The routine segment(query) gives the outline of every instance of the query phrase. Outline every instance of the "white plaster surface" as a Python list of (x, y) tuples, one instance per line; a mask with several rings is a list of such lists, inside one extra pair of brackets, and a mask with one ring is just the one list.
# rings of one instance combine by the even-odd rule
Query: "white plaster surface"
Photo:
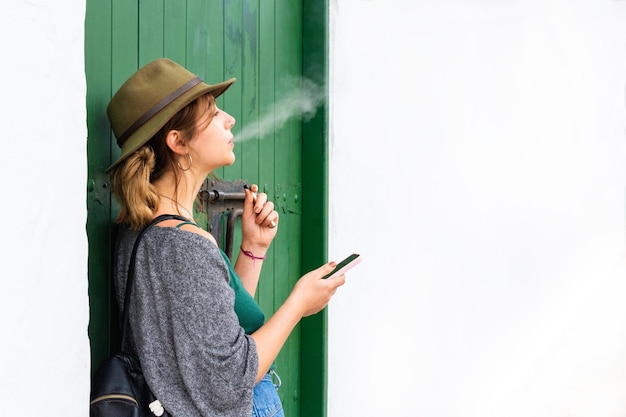
[(356, 250), (366, 259), (350, 273), (329, 307), (329, 417), (365, 416), (492, 417), (616, 417), (626, 415), (626, 264), (625, 260), (626, 134), (626, 2), (611, 0), (331, 0), (331, 44), (330, 253), (336, 259)]
[(0, 210), (2, 221), (0, 261), (0, 405), (3, 414), (15, 416), (66, 416), (84, 417), (88, 415), (90, 362), (87, 330), (88, 322), (86, 208), (86, 126), (84, 56), (84, 19), (85, 5), (83, 1), (18, 1), (0, 0), (0, 49), (2, 53), (0, 83), (2, 109), (0, 120), (2, 127), (3, 155), (0, 172), (2, 186)]

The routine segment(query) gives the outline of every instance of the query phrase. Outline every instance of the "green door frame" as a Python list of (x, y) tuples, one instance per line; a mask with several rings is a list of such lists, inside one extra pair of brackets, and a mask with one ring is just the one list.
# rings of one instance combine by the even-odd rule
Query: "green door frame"
[[(323, 106), (310, 121), (303, 126), (303, 159), (302, 163), (303, 177), (302, 215), (303, 219), (302, 240), (302, 261), (303, 273), (312, 269), (327, 261), (328, 257), (328, 214), (328, 103), (324, 101)], [(302, 320), (302, 334), (302, 413), (302, 417), (327, 417), (327, 312), (325, 308), (320, 314)], [(326, 97), (328, 97), (328, 0), (303, 0), (303, 75), (326, 87)]]
[[(118, 345), (116, 304), (112, 295), (110, 279), (112, 246), (114, 230), (112, 215), (117, 211), (115, 202), (111, 195), (108, 176), (103, 172), (120, 151), (93, 145), (106, 136), (112, 139), (105, 108), (116, 80), (110, 80), (112, 50), (125, 43), (131, 45), (137, 41), (137, 33), (112, 33), (110, 23), (105, 20), (111, 13), (111, 3), (92, 0), (87, 2), (85, 25), (85, 69), (87, 77), (88, 157), (88, 213), (90, 322), (89, 329), (92, 352), (92, 369)], [(328, 109), (325, 102), (313, 118), (302, 125), (302, 161), (301, 208), (302, 228), (300, 248), (302, 274), (327, 261), (328, 121)], [(327, 413), (327, 315), (325, 310), (317, 315), (304, 319), (300, 325), (301, 382), (300, 415), (304, 417), (325, 417)], [(302, 0), (302, 76), (327, 87), (328, 74), (328, 1)], [(129, 7), (129, 2), (112, 0), (114, 7)], [(136, 54), (136, 51), (128, 50), (120, 53)], [(129, 21), (135, 17), (129, 13)], [(127, 27), (134, 27), (132, 22)]]

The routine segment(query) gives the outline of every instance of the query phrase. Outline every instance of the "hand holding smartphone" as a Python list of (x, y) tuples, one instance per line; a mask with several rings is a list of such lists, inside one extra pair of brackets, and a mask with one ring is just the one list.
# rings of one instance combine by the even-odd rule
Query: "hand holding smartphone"
[(355, 253), (350, 255), (336, 265), (335, 269), (331, 272), (323, 277), (322, 279), (326, 279), (333, 278), (334, 276), (343, 274), (361, 262), (362, 258), (360, 254)]

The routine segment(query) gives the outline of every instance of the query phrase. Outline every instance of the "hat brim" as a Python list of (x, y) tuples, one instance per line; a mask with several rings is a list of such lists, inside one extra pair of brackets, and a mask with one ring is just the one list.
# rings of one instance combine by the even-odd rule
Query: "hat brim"
[(121, 154), (113, 164), (107, 168), (105, 172), (108, 173), (120, 163), (150, 140), (176, 113), (197, 98), (205, 94), (210, 93), (216, 98), (223, 94), (236, 80), (235, 77), (220, 83), (211, 85), (201, 82), (177, 98), (147, 121), (132, 134), (124, 143), (121, 148)]

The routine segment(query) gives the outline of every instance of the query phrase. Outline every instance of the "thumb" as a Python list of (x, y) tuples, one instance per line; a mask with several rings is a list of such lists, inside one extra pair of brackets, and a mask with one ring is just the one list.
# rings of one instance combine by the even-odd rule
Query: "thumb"
[(244, 202), (244, 207), (253, 207), (255, 202), (257, 189), (256, 185), (248, 186), (246, 183), (244, 186), (245, 197)]

